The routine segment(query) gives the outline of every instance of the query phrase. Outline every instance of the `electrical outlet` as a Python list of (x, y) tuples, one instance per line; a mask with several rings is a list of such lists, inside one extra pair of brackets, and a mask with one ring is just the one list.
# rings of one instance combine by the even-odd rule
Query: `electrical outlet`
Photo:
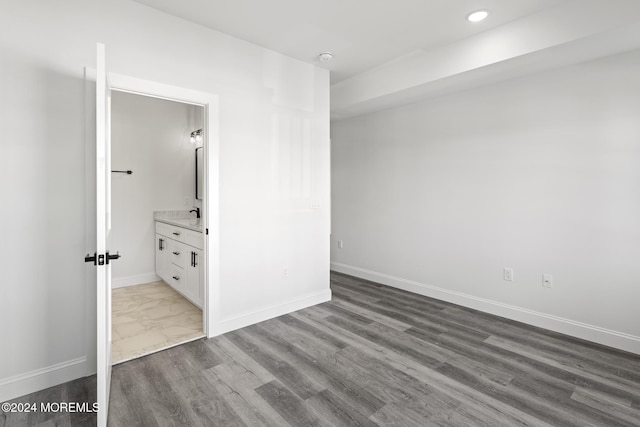
[(553, 278), (551, 274), (543, 274), (542, 285), (545, 287), (549, 288), (553, 288)]
[(288, 273), (288, 268), (286, 267), (284, 267), (282, 271), (282, 277), (284, 278), (288, 277), (289, 271)]
[(505, 281), (513, 281), (514, 279), (514, 272), (512, 268), (505, 267), (503, 272), (503, 276)]
[(343, 241), (344, 240), (338, 240), (338, 247), (339, 249), (343, 249), (344, 246)]

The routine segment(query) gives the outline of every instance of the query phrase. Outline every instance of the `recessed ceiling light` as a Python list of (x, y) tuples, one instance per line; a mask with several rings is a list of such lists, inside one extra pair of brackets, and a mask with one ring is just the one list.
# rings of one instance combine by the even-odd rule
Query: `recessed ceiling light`
[(488, 12), (484, 10), (480, 10), (469, 14), (466, 19), (471, 22), (478, 22), (483, 20), (488, 16)]

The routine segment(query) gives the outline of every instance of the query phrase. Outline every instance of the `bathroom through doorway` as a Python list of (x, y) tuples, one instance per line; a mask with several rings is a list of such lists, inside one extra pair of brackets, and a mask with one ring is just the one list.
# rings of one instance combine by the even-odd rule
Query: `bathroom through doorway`
[[(205, 111), (204, 106), (115, 90), (112, 94), (111, 142), (112, 186), (112, 247), (118, 247), (123, 256), (112, 268), (112, 363), (116, 364), (206, 336), (205, 314), (205, 251), (206, 243), (204, 221), (206, 206), (203, 177), (205, 164), (202, 153), (206, 150)], [(200, 191), (197, 195), (198, 175), (200, 175)], [(198, 171), (198, 150), (200, 161)]]

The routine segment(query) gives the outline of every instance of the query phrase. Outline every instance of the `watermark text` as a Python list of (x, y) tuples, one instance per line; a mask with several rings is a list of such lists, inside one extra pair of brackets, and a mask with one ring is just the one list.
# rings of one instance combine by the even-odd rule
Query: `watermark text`
[(44, 413), (97, 413), (99, 410), (99, 403), (81, 402), (41, 402), (37, 403), (5, 402), (0, 405), (2, 412), (9, 413), (16, 413), (14, 412), (25, 413), (31, 412), (35, 413), (39, 412)]

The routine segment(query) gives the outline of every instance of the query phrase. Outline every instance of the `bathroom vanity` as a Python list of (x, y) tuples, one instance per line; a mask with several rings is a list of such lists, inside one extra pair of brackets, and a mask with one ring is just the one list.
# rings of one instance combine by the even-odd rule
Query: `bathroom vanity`
[(155, 248), (156, 274), (178, 292), (202, 310), (204, 295), (203, 260), (203, 248), (204, 242), (200, 220), (193, 218), (176, 218), (160, 216), (155, 216)]

